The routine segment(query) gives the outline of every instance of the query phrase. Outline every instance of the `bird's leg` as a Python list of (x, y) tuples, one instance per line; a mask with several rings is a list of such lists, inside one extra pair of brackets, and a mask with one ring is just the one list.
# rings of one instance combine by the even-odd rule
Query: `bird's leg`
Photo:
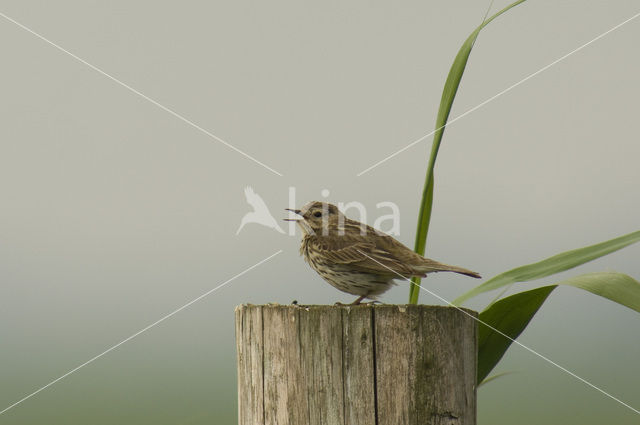
[(333, 305), (338, 306), (350, 306), (363, 305), (367, 305), (382, 304), (380, 301), (374, 300), (367, 302), (362, 302), (363, 300), (367, 298), (367, 297), (368, 296), (364, 295), (358, 298), (353, 302), (348, 304), (344, 304), (339, 302), (337, 302)]
[(355, 305), (359, 305), (366, 297), (366, 295), (363, 295), (356, 299), (353, 303), (349, 304), (349, 305), (353, 306)]
[(362, 295), (364, 296), (361, 296), (352, 303), (348, 304), (344, 304), (340, 302), (337, 302), (333, 305), (338, 306), (353, 306), (358, 305), (360, 304), (362, 300), (366, 298), (366, 295)]

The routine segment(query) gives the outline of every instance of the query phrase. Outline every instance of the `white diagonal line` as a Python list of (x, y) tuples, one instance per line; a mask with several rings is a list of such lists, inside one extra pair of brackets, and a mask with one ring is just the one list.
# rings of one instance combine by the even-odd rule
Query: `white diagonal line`
[(403, 279), (425, 291), (450, 306), (455, 308), (479, 323), (485, 326), (535, 355), (577, 379), (603, 394), (633, 411), (637, 414), (640, 414), (640, 411), (631, 406), (579, 376), (548, 358), (514, 339), (464, 310), (438, 295), (405, 277), (391, 268), (373, 258), (362, 251), (357, 250), (363, 255), (373, 261), (389, 270)]
[(206, 135), (230, 148), (246, 158), (260, 165), (266, 169), (279, 176), (284, 175), (236, 147), (190, 120), (139, 91), (106, 72), (86, 61), (36, 32), (1, 12), (0, 16), (52, 46), (113, 81), (123, 87), (153, 104)]
[(640, 16), (640, 12), (631, 17), (594, 38), (568, 53), (559, 58), (498, 93), (458, 116), (450, 120), (442, 126), (429, 133), (422, 136), (414, 141), (360, 172), (356, 175), (359, 177), (408, 149), (421, 142), (427, 138), (451, 124), (489, 103), (523, 83), (541, 73), (598, 40)]
[(164, 321), (198, 301), (207, 296), (248, 272), (271, 259), (284, 251), (280, 250), (232, 277), (224, 282), (182, 306), (142, 329), (99, 354), (71, 370), (35, 391), (0, 411), (0, 415), (4, 413), (23, 402), (68, 376), (103, 356), (136, 337)]

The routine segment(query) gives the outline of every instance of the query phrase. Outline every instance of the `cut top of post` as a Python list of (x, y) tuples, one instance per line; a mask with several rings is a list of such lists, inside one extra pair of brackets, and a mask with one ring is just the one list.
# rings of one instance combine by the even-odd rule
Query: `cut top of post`
[(238, 358), (239, 421), (241, 425), (267, 424), (424, 424), (475, 424), (476, 410), (477, 314), (472, 310), (438, 306), (414, 305), (305, 306), (275, 305), (243, 305), (236, 308), (236, 327)]

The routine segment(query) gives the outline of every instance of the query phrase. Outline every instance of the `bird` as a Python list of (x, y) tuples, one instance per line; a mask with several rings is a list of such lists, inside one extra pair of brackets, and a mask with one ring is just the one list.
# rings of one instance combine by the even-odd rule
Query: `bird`
[(425, 277), (428, 273), (445, 271), (458, 273), (475, 278), (481, 277), (478, 273), (464, 268), (445, 264), (424, 257), (416, 253), (391, 236), (360, 222), (347, 218), (335, 205), (325, 202), (311, 201), (300, 209), (284, 209), (296, 214), (295, 218), (285, 218), (286, 221), (295, 221), (302, 231), (303, 235), (300, 248), (300, 253), (308, 264), (328, 283), (339, 290), (359, 297), (351, 305), (357, 305), (366, 299), (375, 300), (394, 285), (393, 279), (417, 277)]
[(236, 233), (237, 236), (244, 226), (249, 223), (257, 223), (275, 230), (283, 234), (284, 232), (276, 220), (271, 214), (263, 199), (254, 191), (252, 187), (246, 186), (244, 192), (247, 203), (254, 209), (242, 217), (240, 225)]

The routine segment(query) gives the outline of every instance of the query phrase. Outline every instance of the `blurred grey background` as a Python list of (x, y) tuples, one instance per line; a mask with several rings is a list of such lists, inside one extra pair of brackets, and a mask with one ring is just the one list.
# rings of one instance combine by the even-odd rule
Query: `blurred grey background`
[[(411, 247), (431, 138), (358, 178), (356, 174), (433, 129), (444, 80), (459, 46), (483, 18), (489, 1), (341, 2), (0, 1), (0, 11), (279, 171), (280, 178), (3, 18), (0, 22), (2, 57), (0, 115), (0, 406), (1, 410), (280, 249), (283, 253), (0, 416), (2, 424), (233, 424), (236, 419), (234, 306), (243, 303), (331, 303), (353, 299), (324, 283), (298, 256), (299, 236), (283, 235), (254, 223), (235, 236), (242, 215), (249, 210), (242, 189), (251, 184), (280, 219), (292, 185), (299, 203), (318, 198), (328, 188), (331, 202), (363, 201), (375, 219), (377, 202), (392, 201), (401, 207), (401, 240)], [(436, 171), (435, 207), (428, 246), (429, 257), (481, 271), (485, 277), (570, 249), (601, 241), (639, 229), (640, 147), (637, 134), (640, 63), (637, 47), (640, 25), (638, 18), (450, 126), (446, 131)], [(640, 11), (637, 1), (530, 0), (492, 23), (478, 38), (451, 115), (457, 116)], [(640, 316), (631, 310), (571, 288), (558, 289), (519, 340), (629, 404), (640, 408)], [(479, 390), (480, 424), (633, 424), (638, 415), (519, 347), (512, 347), (497, 370), (516, 372)], [(640, 246), (634, 246), (564, 274), (615, 269), (640, 279)], [(431, 276), (424, 284), (450, 300), (478, 282), (447, 274)], [(385, 303), (406, 303), (409, 289), (401, 283), (382, 298)], [(469, 301), (469, 307), (482, 308), (495, 294)], [(554, 277), (515, 289), (553, 283)], [(437, 299), (421, 294), (421, 303), (438, 303)], [(508, 3), (496, 0), (493, 12)]]

